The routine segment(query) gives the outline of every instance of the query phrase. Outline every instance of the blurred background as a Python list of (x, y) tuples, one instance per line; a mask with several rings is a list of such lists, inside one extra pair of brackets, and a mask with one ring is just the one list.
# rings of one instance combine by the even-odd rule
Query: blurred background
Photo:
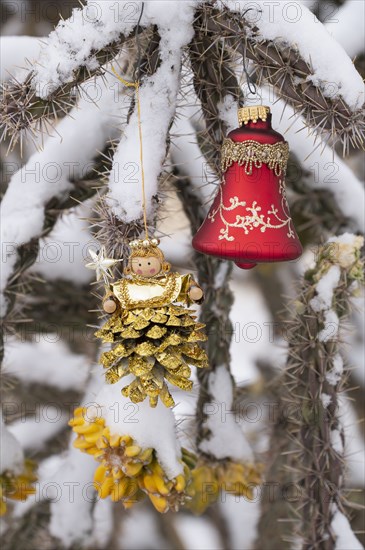
[[(9, 430), (20, 442), (27, 456), (38, 463), (40, 491), (25, 502), (17, 502), (12, 509), (12, 514), (2, 521), (3, 550), (107, 548), (122, 549), (248, 549), (265, 550), (272, 546), (257, 547), (258, 523), (262, 512), (260, 498), (253, 500), (222, 493), (221, 498), (200, 517), (184, 510), (175, 515), (161, 515), (145, 503), (128, 512), (109, 502), (86, 499), (79, 509), (80, 517), (60, 519), (60, 512), (52, 504), (64, 499), (62, 514), (75, 515), (75, 507), (67, 507), (71, 492), (61, 497), (56, 493), (60, 470), (68, 471), (67, 454), (71, 432), (67, 424), (74, 406), (80, 403), (92, 369), (97, 368), (97, 343), (93, 336), (100, 296), (89, 289), (94, 275), (84, 268), (88, 247), (95, 243), (95, 234), (90, 222), (95, 216), (92, 188), (96, 176), (87, 173), (84, 184), (91, 198), (70, 205), (58, 219), (49, 235), (41, 240), (37, 258), (22, 284), (22, 299), (8, 322), (1, 385), (3, 418)], [(233, 330), (231, 346), (231, 371), (237, 385), (234, 408), (246, 414), (236, 416), (258, 459), (264, 462), (270, 451), (270, 436), (276, 419), (270, 412), (277, 390), (274, 382), (284, 365), (288, 344), (283, 327), (290, 314), (285, 305), (296, 296), (299, 279), (312, 264), (319, 246), (330, 236), (348, 229), (356, 231), (356, 213), (362, 205), (351, 203), (351, 191), (342, 197), (348, 208), (342, 208), (340, 189), (349, 189), (365, 181), (363, 153), (352, 149), (343, 161), (339, 147), (336, 156), (318, 151), (309, 156), (288, 117), (281, 117), (281, 104), (273, 106), (274, 127), (294, 143), (290, 160), (287, 182), (291, 213), (305, 251), (301, 260), (288, 264), (262, 265), (247, 273), (234, 268), (231, 286), (235, 300), (230, 315)], [(363, 427), (365, 374), (363, 344), (364, 325), (363, 296), (358, 296), (341, 337), (348, 370), (347, 390), (341, 396), (341, 415), (346, 434), (347, 499), (356, 506), (351, 510), (351, 525), (360, 541), (365, 544), (363, 507), (365, 484), (364, 435)], [(54, 29), (60, 18), (68, 18), (79, 2), (68, 0), (15, 0), (1, 2), (1, 80), (5, 81), (24, 64), (24, 57), (30, 62), (37, 58), (41, 39)], [(170, 236), (162, 244), (166, 256), (180, 272), (195, 270), (189, 220), (181, 204), (175, 180), (167, 175), (163, 180), (158, 226), (159, 233)], [(361, 75), (365, 77), (365, 43), (358, 19), (358, 0), (302, 0), (345, 48)], [(6, 138), (1, 145), (1, 196), (5, 193), (12, 174), (28, 160), (41, 144), (30, 138), (10, 151)], [(182, 396), (175, 409), (181, 441), (194, 438), (193, 418), (198, 394), (196, 387), (191, 396)], [(262, 540), (270, 540), (272, 527), (260, 524)], [(232, 328), (222, 326), (222, 333)]]

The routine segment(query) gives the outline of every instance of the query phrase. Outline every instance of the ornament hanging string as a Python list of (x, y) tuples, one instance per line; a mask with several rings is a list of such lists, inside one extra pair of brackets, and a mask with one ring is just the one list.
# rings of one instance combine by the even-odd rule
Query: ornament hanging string
[(139, 137), (140, 161), (142, 192), (142, 206), (145, 235), (148, 240), (147, 206), (146, 208), (145, 176), (143, 161), (143, 140), (141, 118), (140, 91), (140, 77), (141, 55), (140, 42), (139, 38), (140, 24), (144, 8), (144, 2), (142, 2), (140, 15), (136, 27), (137, 60), (134, 82), (130, 82), (121, 77), (112, 65), (112, 71), (119, 81), (127, 87), (131, 87), (135, 88), (135, 99), (137, 111), (137, 117)]
[[(248, 88), (250, 94), (255, 95), (257, 94), (257, 89), (256, 85), (253, 81), (249, 72), (247, 65), (247, 36), (246, 36), (244, 44), (243, 56), (243, 70), (245, 74)], [(248, 12), (253, 10), (255, 8), (248, 8), (243, 12), (242, 17), (244, 18), (245, 16)], [(262, 9), (258, 11), (262, 13)]]

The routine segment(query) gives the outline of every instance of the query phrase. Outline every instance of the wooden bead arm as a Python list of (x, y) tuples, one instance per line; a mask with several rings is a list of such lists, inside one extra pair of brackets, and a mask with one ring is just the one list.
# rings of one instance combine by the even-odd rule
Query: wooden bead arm
[(204, 300), (204, 295), (203, 291), (199, 285), (197, 283), (193, 282), (190, 286), (190, 287), (188, 292), (190, 299), (199, 304), (203, 302)]
[(110, 291), (104, 296), (102, 304), (103, 308), (106, 313), (111, 314), (115, 312), (117, 308), (117, 304), (116, 299), (112, 291)]

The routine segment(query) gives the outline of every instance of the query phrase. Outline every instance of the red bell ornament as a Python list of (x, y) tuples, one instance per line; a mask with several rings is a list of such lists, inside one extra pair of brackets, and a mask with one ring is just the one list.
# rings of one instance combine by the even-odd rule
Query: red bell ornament
[(238, 112), (239, 123), (244, 125), (230, 132), (223, 143), (221, 156), (222, 182), (208, 214), (192, 241), (193, 247), (199, 252), (225, 259), (233, 260), (241, 269), (251, 269), (258, 263), (294, 260), (302, 254), (302, 248), (291, 219), (285, 192), (285, 176), (289, 154), (289, 147), (282, 135), (272, 129), (270, 109), (265, 106), (240, 108)]

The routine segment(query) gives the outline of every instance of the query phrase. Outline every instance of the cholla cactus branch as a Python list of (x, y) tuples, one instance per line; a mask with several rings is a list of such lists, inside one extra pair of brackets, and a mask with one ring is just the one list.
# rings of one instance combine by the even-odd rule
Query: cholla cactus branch
[[(332, 238), (319, 251), (315, 267), (306, 272), (300, 297), (293, 304), (295, 315), (289, 326), (289, 356), (284, 376), (285, 390), (281, 397), (281, 410), (286, 412), (286, 422), (280, 415), (274, 433), (274, 441), (278, 440), (279, 425), (286, 426), (286, 436), (280, 438), (288, 443), (275, 451), (284, 453), (289, 461), (289, 471), (301, 492), (295, 513), (298, 519), (297, 528), (293, 534), (303, 542), (303, 550), (316, 549), (334, 550), (336, 543), (334, 517), (337, 512), (343, 513), (344, 505), (342, 493), (345, 475), (344, 452), (344, 433), (338, 413), (338, 395), (344, 384), (344, 368), (340, 351), (339, 328), (349, 310), (351, 297), (363, 280), (363, 263), (360, 258), (360, 252), (364, 239), (347, 233), (338, 238)], [(284, 459), (277, 454), (268, 475), (269, 480), (278, 478), (277, 464), (282, 468)]]
[(289, 46), (283, 42), (265, 39), (257, 26), (251, 25), (240, 13), (229, 7), (229, 2), (227, 7), (218, 12), (210, 7), (206, 8), (208, 13), (207, 22), (209, 31), (227, 40), (233, 49), (254, 62), (258, 83), (265, 81), (274, 86), (279, 95), (305, 117), (306, 124), (316, 132), (325, 136), (329, 134), (334, 140), (340, 140), (343, 145), (344, 153), (348, 151), (350, 146), (358, 148), (363, 146), (365, 125), (364, 120), (364, 107), (351, 107), (339, 92), (331, 96), (325, 93), (321, 86), (316, 84), (313, 69), (302, 57), (300, 52), (293, 46)]
[[(208, 425), (207, 403), (213, 402), (216, 406), (218, 397), (214, 395), (211, 388), (216, 376), (221, 376), (234, 395), (234, 381), (230, 374), (230, 346), (232, 334), (232, 327), (229, 315), (234, 299), (229, 285), (232, 271), (232, 263), (196, 253), (195, 260), (200, 282), (205, 292), (205, 300), (201, 309), (201, 320), (207, 325), (208, 341), (207, 347), (210, 369), (199, 373), (200, 391), (197, 412), (197, 444), (200, 452), (209, 460), (222, 459), (224, 454), (218, 457), (207, 443), (213, 435)], [(237, 106), (242, 99), (241, 91), (230, 62), (230, 58), (217, 37), (208, 31), (207, 11), (203, 8), (197, 11), (194, 23), (195, 32), (194, 37), (189, 46), (189, 54), (195, 91), (201, 105), (205, 127), (203, 140), (200, 144), (202, 156), (206, 158), (217, 175), (220, 175), (220, 148), (228, 129), (228, 124), (224, 115), (227, 100)], [(191, 225), (192, 233), (196, 233), (204, 218), (204, 211), (201, 194), (192, 188), (189, 179), (178, 178), (177, 183), (180, 198)], [(244, 452), (243, 434), (239, 434), (243, 441), (239, 451)], [(230, 457), (230, 450), (227, 446), (227, 457)], [(231, 403), (225, 403), (229, 408)]]
[(286, 176), (286, 185), (289, 192), (290, 209), (293, 220), (302, 244), (311, 243), (323, 243), (324, 237), (340, 233), (346, 230), (351, 229), (354, 224), (342, 211), (333, 193), (328, 189), (317, 189), (310, 185), (310, 179), (312, 174), (303, 166), (293, 153), (291, 153)]
[[(121, 272), (126, 263), (128, 255), (128, 242), (140, 236), (143, 231), (143, 223), (142, 218), (128, 222), (121, 218), (115, 210), (111, 208), (106, 195), (100, 196), (95, 206), (95, 218), (91, 220), (92, 226), (95, 231), (95, 235), (97, 239), (105, 248), (109, 257), (122, 259), (124, 261), (116, 266), (116, 270)], [(160, 36), (155, 25), (148, 34), (148, 42), (145, 46), (139, 69), (141, 80), (153, 76), (161, 63), (159, 44), (160, 46)], [(114, 156), (117, 145), (114, 146), (109, 157), (106, 169), (101, 175), (106, 182), (110, 175), (113, 165)], [(133, 95), (127, 118), (127, 124), (131, 117), (136, 110), (135, 99)], [(149, 231), (151, 235), (154, 233), (154, 222), (149, 227)], [(137, 60), (134, 67), (134, 73), (136, 69)]]
[(303, 541), (303, 549), (318, 548), (333, 550), (336, 540), (332, 524), (335, 508), (343, 511), (342, 490), (345, 476), (344, 453), (344, 433), (338, 413), (338, 395), (344, 385), (343, 362), (340, 352), (339, 327), (349, 311), (351, 297), (363, 280), (363, 263), (359, 257), (364, 238), (346, 234), (341, 237), (331, 239), (319, 252), (315, 268), (306, 272), (301, 296), (295, 305), (296, 313), (289, 331), (290, 341), (286, 378), (289, 400), (300, 406), (301, 415), (292, 422), (291, 431), (298, 453), (297, 469), (304, 497), (301, 503), (301, 524), (300, 535)]
[(74, 73), (71, 80), (61, 85), (48, 96), (44, 97), (39, 97), (37, 89), (34, 85), (35, 71), (29, 73), (25, 80), (21, 82), (14, 78), (1, 85), (1, 106), (0, 125), (1, 139), (9, 138), (11, 148), (16, 144), (17, 140), (24, 138), (24, 131), (29, 130), (34, 137), (37, 133), (47, 134), (57, 119), (68, 114), (77, 101), (78, 96), (83, 95), (82, 84), (91, 78), (104, 75), (102, 66), (116, 57), (125, 44), (125, 38), (121, 37), (118, 41), (95, 53), (99, 66), (92, 70), (86, 67), (79, 67)]
[(30, 239), (29, 242), (23, 244), (18, 247), (16, 252), (17, 256), (17, 260), (13, 268), (13, 272), (11, 277), (4, 292), (4, 297), (6, 301), (6, 313), (1, 319), (1, 328), (0, 365), (2, 361), (4, 352), (4, 333), (10, 330), (10, 326), (14, 323), (20, 322), (18, 318), (12, 315), (17, 300), (23, 293), (23, 275), (35, 262), (37, 258), (39, 250), (39, 240), (49, 234), (52, 230), (59, 217), (66, 211), (73, 207), (79, 202), (83, 202), (95, 194), (96, 188), (88, 182), (78, 182), (74, 187), (71, 193), (61, 198), (54, 198), (48, 202), (45, 208), (45, 216), (44, 225), (41, 233), (35, 238)]
[(207, 159), (218, 174), (220, 173), (220, 146), (227, 130), (225, 123), (220, 113), (220, 109), (224, 106), (225, 99), (230, 98), (238, 103), (243, 101), (243, 96), (233, 70), (230, 64), (231, 60), (229, 54), (220, 40), (219, 34), (212, 32), (209, 28), (209, 11), (203, 8), (198, 10), (196, 19), (194, 23), (195, 32), (194, 37), (189, 46), (189, 52), (191, 68), (193, 72), (193, 82), (196, 94), (201, 103), (206, 129), (203, 135), (203, 142), (201, 146)]

